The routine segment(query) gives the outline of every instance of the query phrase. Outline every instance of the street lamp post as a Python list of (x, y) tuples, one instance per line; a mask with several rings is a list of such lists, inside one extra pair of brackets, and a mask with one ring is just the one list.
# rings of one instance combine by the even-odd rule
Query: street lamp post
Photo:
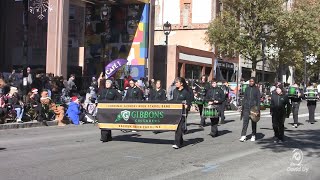
[(165, 63), (165, 84), (167, 84), (167, 64), (168, 48), (168, 37), (171, 32), (172, 29), (170, 28), (172, 28), (170, 23), (167, 21), (163, 26), (164, 35), (166, 36), (165, 45), (166, 43), (166, 48)]
[(279, 55), (279, 51), (280, 49), (274, 45), (272, 44), (268, 47), (266, 47), (265, 52), (266, 57), (269, 59), (277, 59)]
[(307, 56), (305, 55), (304, 70), (304, 86), (306, 89), (307, 75), (307, 63), (309, 63), (311, 65), (315, 64), (316, 62), (317, 64), (317, 56), (313, 54), (308, 55)]

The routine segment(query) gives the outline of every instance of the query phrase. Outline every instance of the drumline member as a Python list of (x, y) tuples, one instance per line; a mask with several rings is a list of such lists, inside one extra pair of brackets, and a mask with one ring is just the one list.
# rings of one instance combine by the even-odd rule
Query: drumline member
[[(260, 111), (260, 99), (261, 97), (259, 88), (255, 85), (255, 78), (250, 78), (249, 82), (249, 86), (246, 89), (244, 95), (242, 106), (243, 127), (242, 130), (241, 137), (239, 140), (242, 142), (246, 141), (246, 135), (249, 122), (250, 118), (250, 111), (252, 107), (257, 106)], [(251, 120), (252, 128), (252, 132), (251, 141), (255, 141), (255, 136), (257, 127), (257, 123), (252, 121)]]
[(135, 82), (132, 78), (129, 82), (130, 87), (128, 89), (125, 96), (124, 100), (129, 101), (142, 101), (143, 99), (143, 94), (142, 90), (135, 85)]
[[(106, 80), (105, 84), (105, 88), (100, 91), (98, 98), (98, 102), (101, 101), (109, 101), (118, 100), (122, 100), (122, 96), (121, 95), (116, 89), (112, 87), (112, 81), (110, 80)], [(105, 142), (112, 141), (112, 137), (111, 130), (105, 130), (101, 129), (101, 137), (100, 141)]]
[(295, 82), (290, 88), (289, 86), (288, 96), (291, 101), (292, 107), (293, 118), (294, 122), (293, 127), (297, 128), (299, 123), (298, 122), (298, 117), (300, 104), (302, 100), (302, 96), (303, 97), (298, 85)]
[[(221, 104), (222, 106), (223, 101), (225, 101), (225, 95), (221, 88), (220, 89), (217, 85), (217, 81), (213, 80), (212, 80), (211, 84), (212, 86), (207, 93), (206, 97), (205, 98), (208, 103), (208, 105), (216, 105), (218, 110), (221, 109)], [(213, 137), (217, 137), (218, 135), (218, 130), (219, 116), (218, 116), (214, 118), (210, 118), (211, 122), (211, 131), (209, 135), (210, 135)]]
[(202, 116), (203, 106), (204, 101), (206, 94), (210, 88), (210, 83), (208, 81), (208, 77), (205, 75), (204, 74), (201, 78), (201, 82), (199, 84), (200, 87), (197, 87), (196, 90), (198, 92), (199, 100), (202, 101), (202, 104), (198, 104), (199, 111), (201, 120), (200, 123), (200, 127), (204, 127), (206, 123), (205, 122), (205, 117)]
[(186, 111), (186, 114), (185, 119), (183, 116), (179, 124), (175, 133), (175, 137), (174, 144), (172, 147), (175, 149), (178, 149), (182, 147), (183, 143), (183, 134), (186, 128), (185, 126), (186, 126), (185, 122), (188, 114), (188, 112), (190, 109), (191, 103), (191, 99), (189, 89), (187, 86), (185, 79), (181, 77), (177, 77), (175, 80), (175, 83), (176, 89), (174, 89), (173, 94), (173, 101), (186, 101), (185, 107)]
[(278, 85), (275, 91), (272, 95), (271, 100), (270, 113), (272, 117), (272, 124), (274, 131), (274, 138), (275, 138), (274, 142), (283, 142), (284, 140), (284, 124), (286, 116), (288, 118), (289, 118), (290, 112), (290, 106), (291, 106), (287, 95), (284, 94), (282, 86), (280, 85), (279, 87)]
[(149, 100), (154, 101), (166, 101), (167, 97), (166, 96), (166, 91), (163, 89), (162, 88), (161, 81), (159, 80), (156, 81), (155, 89), (151, 89), (150, 91), (150, 95)]
[(222, 89), (225, 97), (224, 100), (221, 105), (220, 109), (220, 113), (221, 119), (220, 124), (224, 124), (225, 122), (225, 117), (224, 113), (227, 103), (229, 96), (229, 90), (228, 83), (225, 79), (224, 81), (223, 79), (221, 89)]
[(309, 81), (308, 86), (306, 89), (306, 94), (305, 92), (307, 103), (307, 105), (309, 113), (309, 120), (308, 122), (312, 124), (314, 124), (316, 122), (315, 119), (315, 111), (317, 103), (317, 98), (318, 94), (317, 91), (313, 85), (312, 85)]

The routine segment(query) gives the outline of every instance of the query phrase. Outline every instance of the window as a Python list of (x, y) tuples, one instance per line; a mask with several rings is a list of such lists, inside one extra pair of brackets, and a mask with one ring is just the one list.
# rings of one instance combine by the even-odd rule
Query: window
[(190, 10), (190, 3), (184, 3), (182, 14), (183, 20), (182, 24), (183, 22), (183, 27), (187, 27), (189, 24)]

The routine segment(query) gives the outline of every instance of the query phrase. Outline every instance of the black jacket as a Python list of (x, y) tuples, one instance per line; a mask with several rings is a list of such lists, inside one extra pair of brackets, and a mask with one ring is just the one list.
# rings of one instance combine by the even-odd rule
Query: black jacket
[(133, 87), (129, 87), (128, 89), (125, 97), (124, 100), (129, 101), (142, 101), (143, 99), (143, 92), (137, 87), (131, 88)]
[(199, 86), (201, 87), (196, 87), (196, 89), (195, 89), (200, 95), (200, 97), (204, 98), (209, 90), (211, 86), (210, 85), (208, 82), (203, 82), (205, 83), (199, 83)]
[(243, 101), (243, 109), (248, 109), (250, 110), (253, 106), (257, 106), (260, 110), (260, 105), (261, 97), (259, 88), (255, 86), (248, 86), (246, 90), (245, 91)]
[(220, 104), (225, 100), (225, 96), (223, 90), (221, 88), (217, 87), (213, 88), (213, 87), (208, 90), (210, 91), (208, 91), (206, 96), (205, 99), (207, 102), (212, 101), (218, 101), (218, 104)]
[(102, 89), (99, 93), (99, 95), (98, 100), (102, 101), (111, 100), (122, 100), (122, 96), (121, 95), (116, 89), (112, 88), (106, 88)]
[(290, 104), (288, 96), (283, 94), (279, 95), (277, 93), (273, 93), (271, 97), (271, 101), (270, 110), (271, 113), (277, 115), (281, 114), (289, 116), (290, 112)]
[[(296, 90), (301, 94), (300, 97), (292, 97), (290, 98), (292, 102), (301, 102), (303, 97), (303, 92), (299, 89)], [(276, 94), (276, 93), (275, 92), (275, 94)]]
[(173, 99), (171, 100), (176, 101), (186, 101), (187, 105), (191, 106), (192, 99), (190, 95), (190, 92), (184, 88), (185, 89), (179, 90), (177, 88), (173, 90)]
[(161, 89), (157, 91), (156, 89), (151, 89), (150, 91), (150, 95), (149, 100), (154, 101), (164, 101), (168, 98), (166, 98), (166, 93), (164, 89)]

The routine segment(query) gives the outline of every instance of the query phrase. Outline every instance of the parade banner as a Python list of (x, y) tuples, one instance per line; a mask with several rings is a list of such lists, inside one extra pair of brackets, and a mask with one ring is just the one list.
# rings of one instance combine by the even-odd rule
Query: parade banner
[(105, 73), (106, 79), (107, 79), (117, 72), (120, 68), (128, 62), (127, 60), (123, 59), (119, 59), (115, 60), (108, 64), (105, 68)]
[(180, 103), (160, 102), (162, 103), (150, 102), (109, 102), (111, 103), (105, 102), (107, 103), (98, 103), (98, 110), (97, 117), (99, 124), (99, 128), (104, 129), (132, 130), (170, 131), (175, 131), (177, 128), (182, 116), (183, 105)]

